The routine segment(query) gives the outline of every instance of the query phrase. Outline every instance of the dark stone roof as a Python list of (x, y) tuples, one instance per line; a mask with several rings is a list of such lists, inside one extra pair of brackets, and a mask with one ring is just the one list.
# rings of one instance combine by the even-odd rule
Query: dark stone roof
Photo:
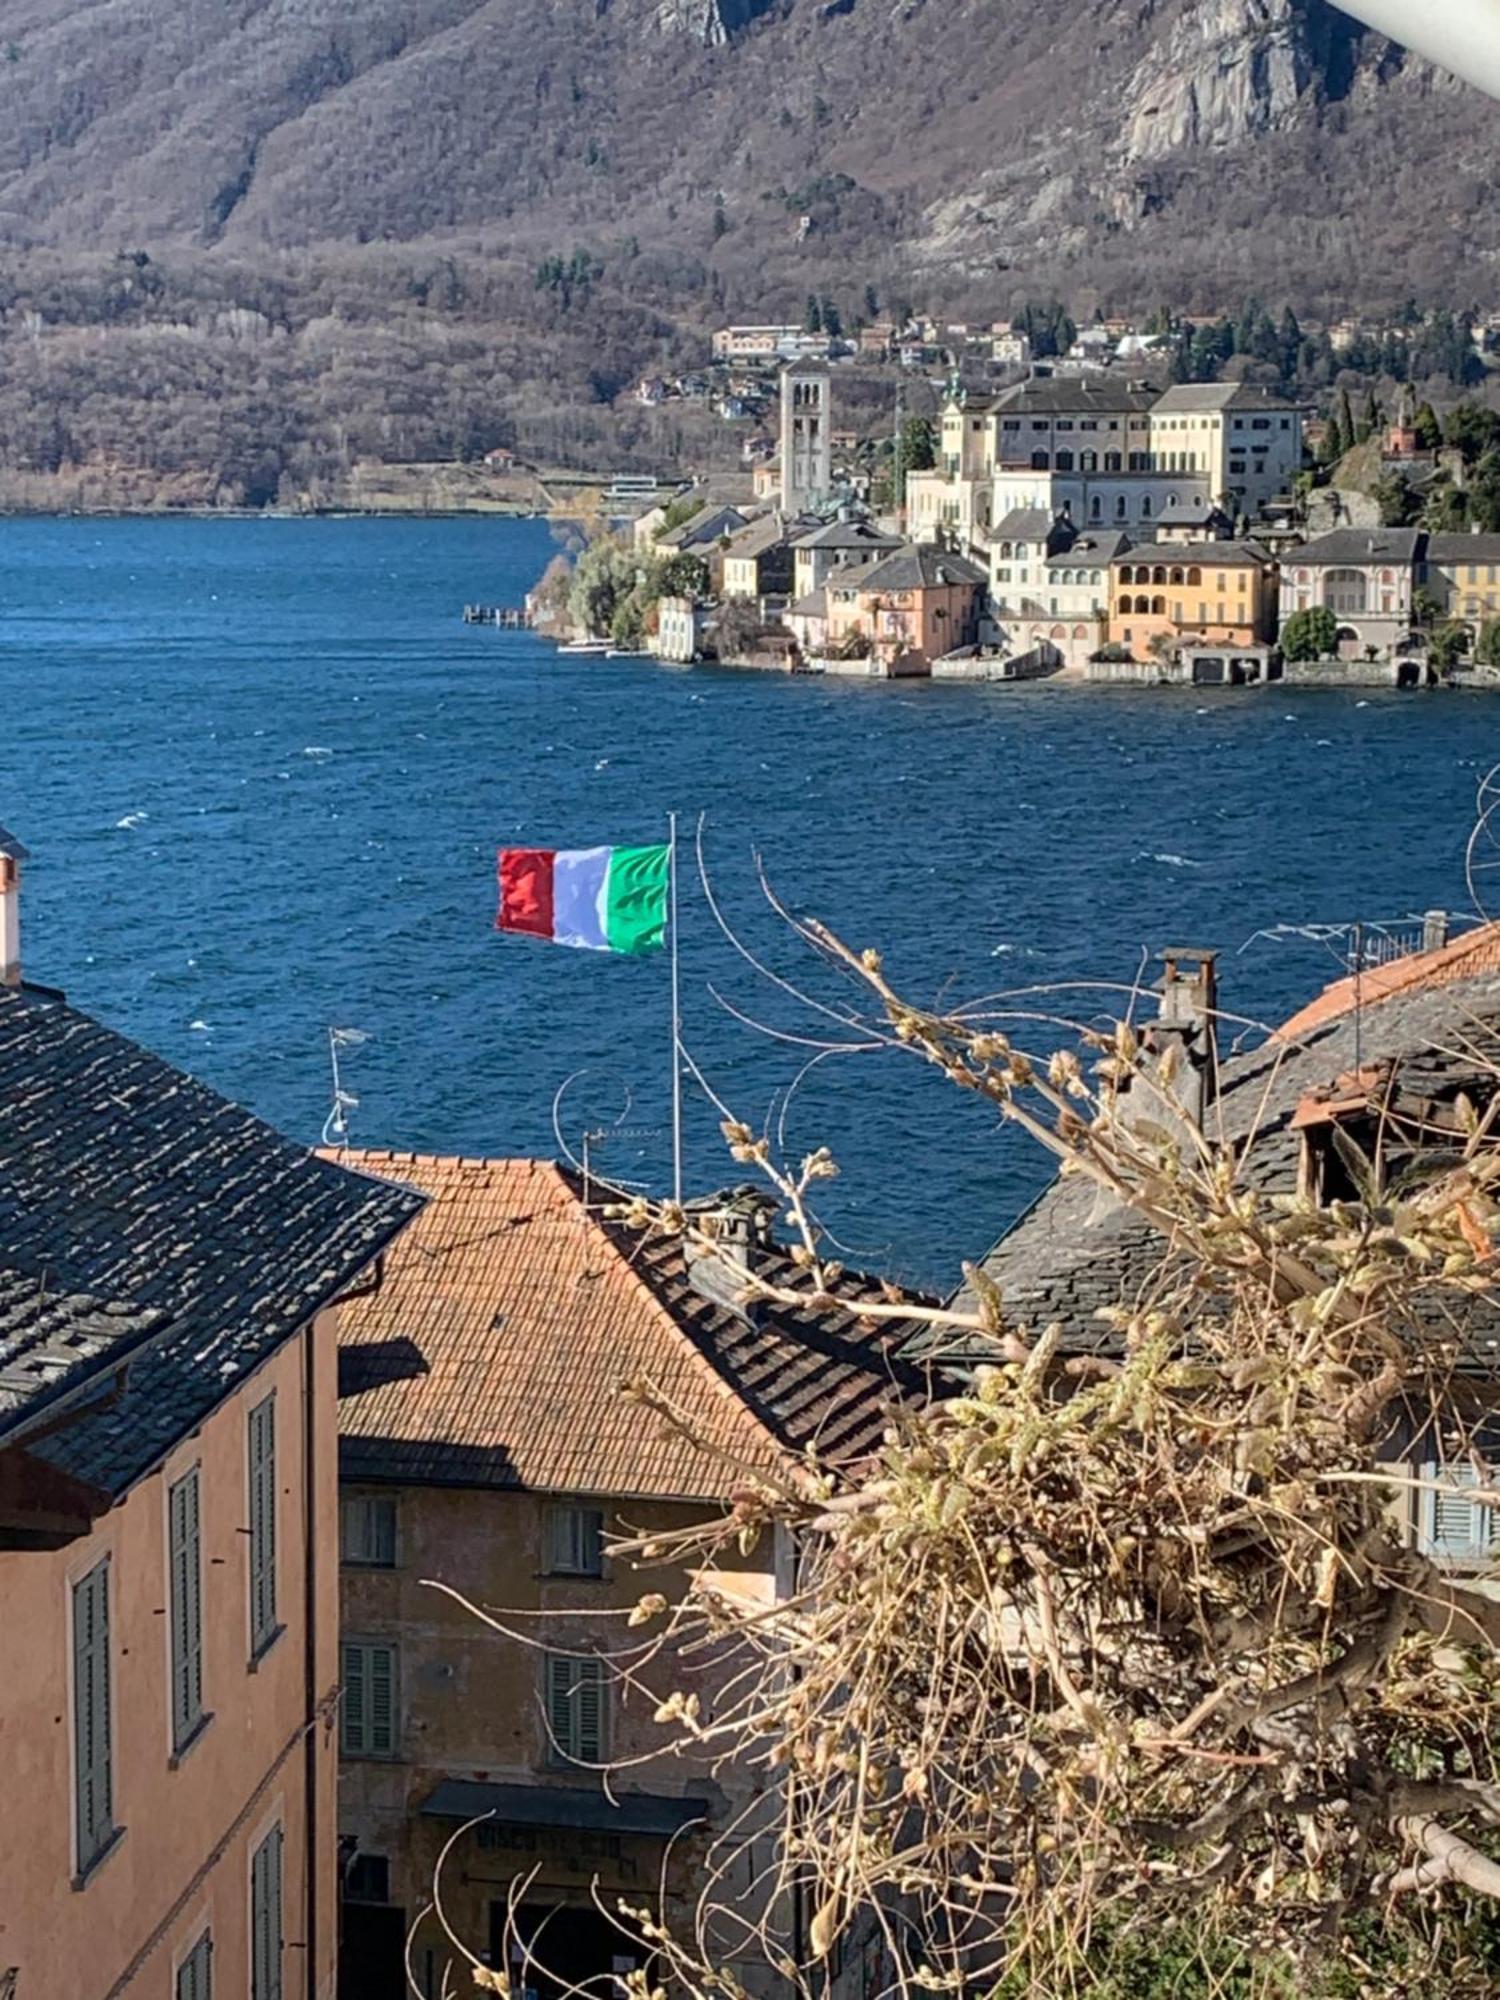
[(1015, 541), (1046, 543), (1059, 526), (1071, 533), (1071, 524), (1060, 522), (1047, 507), (1018, 507), (1010, 510), (990, 529), (990, 542)]
[(124, 1396), (56, 1430), (32, 1449), (71, 1475), (118, 1495), (148, 1470), (319, 1308), (343, 1290), (422, 1206), (411, 1192), (374, 1185), (323, 1161), (159, 1058), (42, 989), (0, 987), (0, 1440), (51, 1420), (63, 1404), (90, 1401), (131, 1360)]
[(1422, 557), (1428, 538), (1425, 531), (1413, 528), (1341, 528), (1286, 552), (1284, 562), (1293, 565), (1356, 565), (1374, 563), (1409, 564)]
[(896, 591), (978, 585), (986, 582), (986, 572), (977, 564), (944, 548), (928, 545), (915, 545), (902, 549), (866, 570), (861, 576), (861, 589)]
[(1147, 413), (1157, 401), (1157, 392), (1148, 387), (1124, 381), (1099, 381), (1089, 378), (1056, 377), (1033, 378), (999, 394), (993, 406), (1007, 416), (1092, 415), (1119, 416)]
[(1137, 544), (1119, 550), (1112, 560), (1121, 563), (1147, 564), (1181, 568), (1226, 566), (1243, 567), (1249, 565), (1270, 566), (1276, 559), (1259, 543), (1248, 540), (1221, 540), (1196, 544), (1165, 544), (1157, 542)]
[[(1389, 1062), (1398, 1066), (1403, 1089), (1469, 1089), (1477, 1102), (1491, 1094), (1500, 1057), (1500, 973), (1490, 972), (1460, 983), (1398, 994), (1356, 1016), (1347, 1011), (1287, 1044), (1273, 1040), (1223, 1066), (1220, 1100), (1211, 1114), (1210, 1136), (1242, 1150), (1244, 1175), (1255, 1185), (1289, 1191), (1296, 1185), (1302, 1140), (1291, 1122), (1301, 1101), (1355, 1070)], [(1097, 1318), (1101, 1309), (1129, 1300), (1154, 1281), (1171, 1255), (1162, 1237), (1149, 1224), (1080, 1177), (1054, 1180), (985, 1258), (983, 1266), (1001, 1289), (1008, 1315), (1035, 1328), (1060, 1321), (1067, 1345), (1086, 1348), (1110, 1345), (1116, 1336)], [(1500, 1358), (1500, 1307), (1478, 1295), (1464, 1306), (1469, 1352), (1493, 1362)]]
[(1174, 385), (1163, 392), (1156, 404), (1157, 411), (1169, 414), (1187, 413), (1212, 414), (1225, 410), (1270, 410), (1289, 415), (1302, 406), (1294, 399), (1260, 385), (1237, 382), (1233, 383), (1188, 384)]
[(0, 855), (14, 860), (23, 861), (29, 858), (28, 852), (19, 840), (4, 827), (0, 825)]
[(1129, 537), (1121, 530), (1112, 534), (1092, 532), (1080, 536), (1072, 544), (1047, 557), (1047, 567), (1059, 570), (1074, 567), (1092, 567), (1102, 570), (1129, 545)]
[(1427, 542), (1427, 557), (1430, 562), (1500, 564), (1500, 535), (1461, 533), (1430, 533)]
[(799, 536), (797, 543), (798, 549), (895, 549), (901, 546), (900, 537), (884, 533), (866, 519), (835, 520), (812, 532)]

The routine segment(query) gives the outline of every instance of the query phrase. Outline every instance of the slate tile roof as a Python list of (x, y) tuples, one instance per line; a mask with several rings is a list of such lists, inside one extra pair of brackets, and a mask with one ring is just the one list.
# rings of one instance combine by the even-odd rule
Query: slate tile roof
[(986, 579), (986, 572), (970, 560), (936, 545), (914, 544), (899, 550), (862, 573), (862, 589), (869, 592), (890, 591), (908, 591), (982, 584)]
[[(498, 1487), (612, 1496), (724, 1500), (737, 1482), (732, 1463), (764, 1469), (812, 1442), (830, 1456), (858, 1457), (877, 1445), (891, 1404), (926, 1393), (926, 1374), (895, 1356), (913, 1331), (909, 1323), (872, 1335), (841, 1316), (769, 1312), (757, 1323), (694, 1290), (678, 1243), (648, 1242), (585, 1205), (577, 1178), (552, 1163), (360, 1152), (341, 1156), (349, 1166), (421, 1189), (430, 1205), (388, 1258), (384, 1288), (341, 1312), (341, 1472), (345, 1478)], [(622, 1395), (624, 1383), (649, 1379), (714, 1450), (702, 1450)]]
[(1405, 566), (1419, 559), (1424, 554), (1427, 538), (1426, 531), (1415, 528), (1338, 528), (1288, 551), (1285, 561), (1294, 566), (1387, 564)]
[[(1296, 1186), (1301, 1144), (1295, 1116), (1306, 1098), (1328, 1092), (1357, 1069), (1398, 1072), (1403, 1086), (1418, 1091), (1468, 1091), (1477, 1102), (1491, 1095), (1500, 1065), (1500, 965), (1493, 960), (1500, 933), (1471, 933), (1468, 977), (1449, 978), (1455, 961), (1438, 952), (1403, 961), (1409, 975), (1405, 987), (1368, 1001), (1358, 1018), (1346, 1000), (1321, 1013), (1315, 1004), (1260, 1047), (1223, 1065), (1220, 1099), (1211, 1115), (1210, 1136), (1241, 1151), (1245, 1176), (1256, 1186), (1288, 1190)], [(1008, 1315), (1037, 1329), (1057, 1320), (1067, 1345), (1084, 1349), (1111, 1345), (1115, 1336), (1097, 1319), (1100, 1309), (1140, 1295), (1172, 1261), (1171, 1248), (1151, 1226), (1079, 1177), (1055, 1180), (1003, 1236), (983, 1264), (1001, 1290)], [(1478, 1295), (1465, 1305), (1465, 1340), (1471, 1359), (1500, 1366), (1500, 1307)]]
[(55, 1432), (33, 1449), (66, 1472), (113, 1493), (121, 1493), (197, 1425), (246, 1375), (373, 1260), (421, 1205), (417, 1197), (345, 1174), (162, 1060), (40, 988), (0, 988), (0, 1440), (51, 1417), (63, 1401), (90, 1397), (131, 1356), (127, 1393), (113, 1405)]

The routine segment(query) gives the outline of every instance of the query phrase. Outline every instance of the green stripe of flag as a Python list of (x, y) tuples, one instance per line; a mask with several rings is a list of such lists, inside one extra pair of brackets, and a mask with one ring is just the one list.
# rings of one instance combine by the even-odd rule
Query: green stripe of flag
[(611, 852), (605, 899), (605, 934), (609, 950), (636, 955), (663, 947), (667, 922), (670, 863), (670, 846), (660, 845), (615, 847)]

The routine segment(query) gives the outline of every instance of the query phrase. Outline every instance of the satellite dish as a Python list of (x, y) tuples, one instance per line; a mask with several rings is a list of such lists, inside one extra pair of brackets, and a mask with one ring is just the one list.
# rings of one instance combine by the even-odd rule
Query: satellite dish
[(1500, 98), (1500, 0), (1339, 0), (1345, 12), (1444, 67), (1494, 97)]

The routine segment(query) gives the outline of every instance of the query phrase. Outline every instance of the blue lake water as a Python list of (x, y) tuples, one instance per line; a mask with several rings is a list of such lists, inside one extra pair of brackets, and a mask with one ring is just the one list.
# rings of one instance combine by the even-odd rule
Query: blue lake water
[[(787, 903), (884, 952), (892, 975), (917, 999), (956, 998), (1085, 978), (1129, 983), (1146, 953), (1174, 943), (1222, 949), (1224, 1005), (1251, 1018), (1282, 1014), (1340, 968), (1317, 944), (1246, 942), (1267, 926), (1400, 918), (1431, 905), (1466, 906), (1463, 860), (1477, 777), (1500, 753), (1500, 710), (1483, 697), (1107, 691), (844, 683), (562, 658), (531, 636), (461, 626), (465, 600), (517, 601), (554, 548), (544, 523), (425, 521), (0, 521), (0, 816), (33, 850), (23, 909), (27, 971), (301, 1137), (316, 1140), (329, 1104), (328, 1025), (368, 1034), (346, 1059), (355, 1143), (447, 1151), (553, 1155), (555, 1093), (564, 1134), (615, 1176), (667, 1174), (670, 1043), (666, 960), (610, 960), (494, 933), (494, 851), (500, 844), (579, 845), (658, 838), (673, 808), (689, 830), (703, 813), (712, 878), (726, 915), (781, 974), (836, 1008), (854, 997), (768, 911), (754, 857)], [(907, 1055), (830, 1057), (801, 1080), (786, 1123), (791, 1147), (829, 1142), (845, 1169), (827, 1214), (852, 1252), (934, 1282), (988, 1244), (1036, 1188), (1045, 1163)], [(681, 941), (686, 1043), (716, 1090), (751, 1124), (765, 1118), (823, 1043), (851, 1037), (757, 976), (714, 925), (684, 853)], [(687, 1091), (688, 1184), (701, 1190), (732, 1178), (711, 1105)], [(713, 995), (768, 1027), (809, 1041), (774, 1040), (735, 1019)], [(1079, 1013), (1073, 994), (1017, 1004)]]

